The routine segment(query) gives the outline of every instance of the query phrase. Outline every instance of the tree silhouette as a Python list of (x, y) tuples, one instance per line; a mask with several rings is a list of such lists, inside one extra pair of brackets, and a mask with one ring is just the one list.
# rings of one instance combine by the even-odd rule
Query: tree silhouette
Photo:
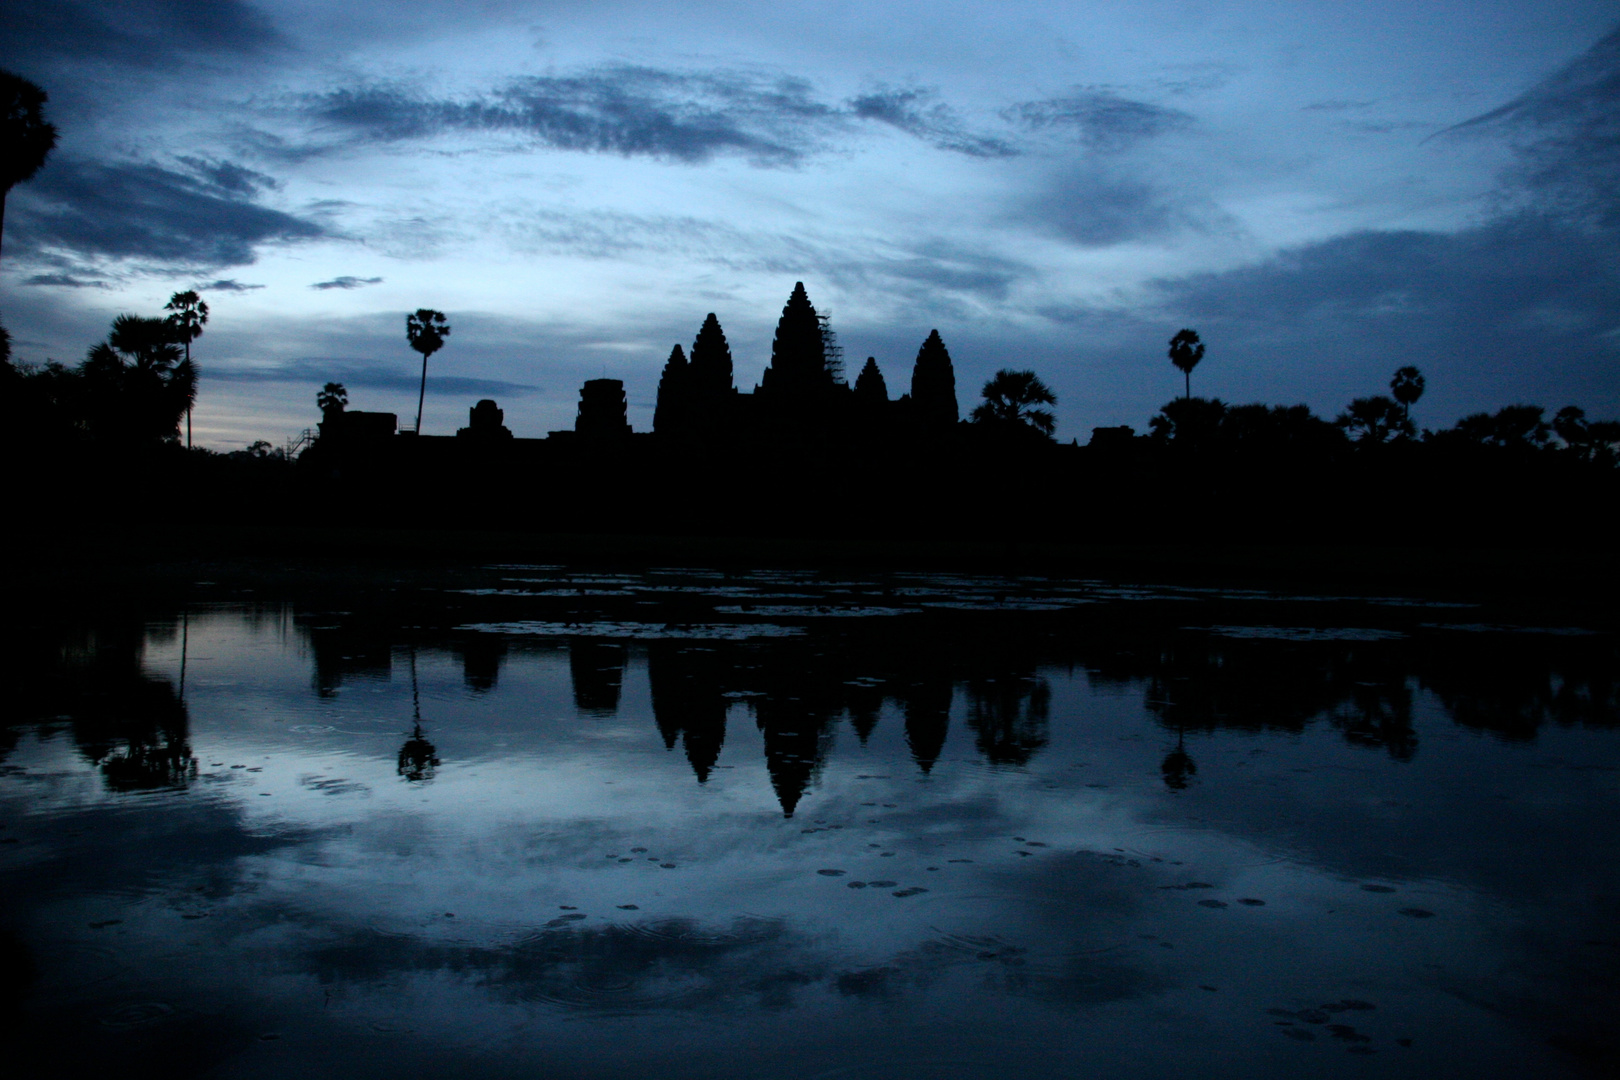
[(443, 313), (429, 309), (420, 309), (407, 317), (407, 337), (411, 347), (422, 354), (423, 358), (418, 410), (416, 422), (416, 433), (420, 435), (422, 411), (425, 394), (425, 380), (428, 358), (442, 347), (452, 330)]
[[(197, 377), (190, 356), (190, 343), (201, 336), (209, 315), (209, 307), (194, 290), (174, 293), (164, 309), (172, 312), (165, 321), (171, 327), (176, 338), (184, 347), (184, 363), (194, 385)], [(186, 444), (189, 449), (192, 444), (191, 415), (193, 402), (188, 402), (186, 413)]]
[(920, 348), (914, 366), (911, 383), (911, 399), (917, 415), (926, 425), (952, 426), (959, 420), (959, 408), (955, 390), (954, 370), (950, 355), (936, 328), (931, 331)]
[(31, 178), (39, 169), (57, 142), (57, 129), (43, 118), (43, 107), (49, 98), (46, 92), (35, 84), (8, 71), (0, 70), (0, 236), (3, 236), (5, 199), (12, 187)]
[(1540, 406), (1514, 405), (1502, 408), (1495, 414), (1480, 413), (1465, 416), (1448, 432), (1443, 433), (1447, 440), (1485, 446), (1523, 450), (1542, 448), (1548, 443), (1553, 428), (1543, 419), (1544, 410)]
[(346, 389), (343, 384), (334, 382), (327, 382), (317, 394), (317, 404), (323, 416), (323, 420), (330, 422), (336, 414), (341, 414), (346, 408), (348, 401)]
[(1416, 431), (1401, 405), (1388, 397), (1377, 396), (1352, 400), (1345, 413), (1335, 419), (1336, 424), (1360, 444), (1383, 444), (1397, 437), (1412, 437)]
[(1050, 438), (1055, 430), (1055, 416), (1051, 411), (1037, 406), (1056, 404), (1056, 397), (1032, 371), (1016, 371), (1001, 369), (982, 389), (983, 402), (973, 410), (972, 419), (974, 423), (1001, 426), (1012, 429), (1027, 428)]
[(1205, 354), (1205, 348), (1195, 330), (1183, 328), (1170, 339), (1168, 355), (1174, 366), (1183, 372), (1185, 379), (1185, 396), (1190, 399), (1190, 373), (1198, 364)]
[(166, 319), (124, 315), (116, 317), (107, 341), (91, 348), (76, 374), (83, 423), (94, 436), (105, 441), (142, 443), (168, 440), (177, 436), (179, 421), (195, 394), (195, 372), (181, 362), (182, 352)]
[(1168, 401), (1148, 423), (1152, 438), (1195, 450), (1206, 448), (1218, 442), (1227, 410), (1226, 404), (1218, 399), (1185, 398)]
[(1552, 422), (1552, 427), (1569, 452), (1581, 460), (1613, 467), (1620, 461), (1620, 421), (1587, 421), (1584, 410), (1574, 406), (1567, 406), (1557, 413)]
[(1418, 368), (1411, 366), (1403, 366), (1394, 373), (1390, 386), (1394, 399), (1402, 406), (1403, 414), (1409, 417), (1410, 406), (1416, 403), (1421, 397), (1425, 388), (1425, 380)]

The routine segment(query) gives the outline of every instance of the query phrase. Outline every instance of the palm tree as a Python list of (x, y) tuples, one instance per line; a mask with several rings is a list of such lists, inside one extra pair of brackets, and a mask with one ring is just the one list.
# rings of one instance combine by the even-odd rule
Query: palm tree
[(43, 107), (48, 99), (46, 92), (35, 84), (8, 71), (0, 70), (0, 235), (3, 235), (5, 198), (12, 187), (31, 178), (43, 164), (47, 156), (57, 143), (57, 129), (43, 118)]
[(1185, 396), (1190, 398), (1190, 374), (1204, 356), (1205, 348), (1195, 330), (1183, 328), (1170, 339), (1168, 355), (1175, 367), (1183, 372), (1185, 379)]
[(91, 429), (101, 435), (141, 443), (164, 441), (176, 437), (180, 419), (195, 394), (195, 373), (181, 363), (182, 353), (165, 319), (124, 314), (115, 319), (107, 341), (92, 347), (78, 373), (88, 397)]
[[(208, 321), (209, 307), (194, 290), (174, 293), (164, 309), (172, 312), (165, 321), (171, 328), (176, 339), (182, 343), (185, 351), (183, 363), (189, 378), (195, 383), (196, 375), (190, 356), (190, 344), (203, 333), (203, 327)], [(191, 404), (188, 403), (186, 411), (186, 444), (189, 450), (192, 444)]]
[(423, 364), (415, 433), (420, 434), (423, 403), (425, 396), (425, 380), (428, 357), (440, 349), (452, 331), (443, 313), (429, 309), (420, 309), (407, 317), (407, 337), (411, 347), (423, 355)]
[(327, 382), (317, 394), (317, 405), (325, 420), (331, 420), (334, 414), (340, 414), (345, 410), (348, 402), (347, 392), (344, 384), (333, 382)]
[(1418, 368), (1411, 366), (1404, 366), (1396, 371), (1391, 381), (1390, 386), (1394, 399), (1402, 406), (1404, 415), (1409, 417), (1409, 407), (1420, 399), (1425, 389), (1425, 380)]
[(972, 422), (989, 425), (1003, 425), (1009, 428), (1024, 427), (1051, 438), (1055, 428), (1055, 415), (1050, 411), (1035, 406), (1055, 404), (1057, 399), (1050, 389), (1031, 371), (1016, 371), (1001, 369), (982, 388), (983, 402), (972, 411)]
[(1402, 437), (1412, 438), (1415, 434), (1412, 424), (1403, 411), (1398, 411), (1397, 403), (1386, 396), (1353, 399), (1345, 412), (1335, 420), (1335, 424), (1359, 443), (1377, 445)]

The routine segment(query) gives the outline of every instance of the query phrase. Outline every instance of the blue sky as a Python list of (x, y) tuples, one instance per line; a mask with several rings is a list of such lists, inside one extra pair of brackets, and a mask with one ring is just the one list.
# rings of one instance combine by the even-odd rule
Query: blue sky
[(1144, 422), (1181, 384), (1164, 344), (1180, 326), (1198, 327), (1210, 347), (1193, 389), (1232, 401), (1303, 402), (1330, 416), (1410, 362), (1429, 376), (1421, 424), (1520, 401), (1620, 413), (1620, 3), (1583, 0), (1382, 3), (1232, 2), (836, 4), (418, 2), (366, 5), (228, 0), (0, 1), (0, 64), (45, 86), (63, 139), (46, 168), (7, 199), (0, 308), (20, 359), (77, 361), (119, 312), (155, 313), (173, 290), (200, 287), (214, 312), (196, 353), (205, 373), (195, 427), (205, 446), (281, 440), (315, 420), (314, 393), (328, 378), (346, 382), (353, 407), (413, 413), (418, 365), (402, 333), (406, 311), (441, 308), (456, 329), (431, 365), (425, 431), (452, 432), (478, 397), (495, 396), (520, 436), (570, 425), (583, 378), (624, 378), (637, 430), (649, 429), (657, 373), (673, 342), (689, 343), (709, 310), (726, 328), (744, 390), (764, 369), (774, 322), (795, 280), (831, 318), (853, 367), (873, 354), (898, 394), (922, 339), (937, 326), (953, 353), (963, 402), (999, 366), (1034, 368), (1059, 393), (1059, 436), (1086, 440), (1093, 425)]

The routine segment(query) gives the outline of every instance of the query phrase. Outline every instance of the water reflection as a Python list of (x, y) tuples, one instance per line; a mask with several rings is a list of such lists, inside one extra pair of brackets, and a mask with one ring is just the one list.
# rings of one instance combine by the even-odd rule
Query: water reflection
[[(197, 776), (197, 762), (190, 745), (190, 719), (174, 680), (146, 671), (142, 663), (146, 640), (173, 641), (180, 637), (180, 626), (162, 622), (149, 628), (132, 620), (76, 628), (58, 641), (42, 643), (56, 648), (47, 666), (14, 672), (9, 684), (18, 688), (20, 710), (0, 741), (0, 761), (17, 745), (16, 724), (36, 721), (42, 714), (67, 721), (75, 747), (84, 760), (97, 767), (111, 791), (142, 791), (184, 787)], [(42, 661), (37, 642), (12, 659), (26, 665)]]
[(621, 644), (588, 639), (576, 639), (570, 644), (569, 655), (575, 704), (583, 714), (612, 717), (618, 710), (627, 655), (626, 647)]
[(680, 592), (653, 574), (571, 578), (527, 568), (484, 594), (330, 597), (277, 610), (232, 607), (36, 621), (11, 629), (1, 656), (17, 702), (0, 731), (0, 916), (41, 970), (17, 1008), (65, 1049), (57, 1073), (110, 1069), (138, 1038), (145, 1059), (173, 1061), (211, 1031), (200, 1073), (389, 1075), (403, 1059), (444, 1075), (1076, 1075), (1290, 1076), (1356, 1062), (1388, 1076), (1491, 1075), (1505, 1061), (1535, 1076), (1600, 1075), (1615, 1059), (1612, 912), (1620, 850), (1607, 824), (1620, 809), (1615, 639), (1605, 634), (1538, 634), (1426, 609), (1118, 598), (1070, 584), (717, 575)]
[(464, 683), (471, 690), (482, 693), (496, 689), (501, 668), (507, 656), (507, 645), (504, 638), (494, 635), (475, 635), (456, 642), (455, 649), (461, 654)]
[(432, 780), (436, 769), (441, 763), (437, 755), (436, 747), (423, 736), (416, 647), (413, 642), (409, 649), (409, 669), (411, 685), (413, 731), (411, 735), (402, 746), (398, 754), (397, 773), (409, 783), (425, 783)]
[(729, 702), (725, 663), (718, 646), (703, 646), (667, 641), (649, 643), (647, 654), (647, 673), (653, 717), (667, 749), (673, 750), (679, 741), (699, 783), (707, 782), (724, 745)]
[(1173, 791), (1182, 791), (1186, 790), (1197, 772), (1196, 762), (1186, 750), (1184, 744), (1184, 733), (1178, 732), (1176, 745), (1166, 756), (1161, 765), (1161, 770), (1166, 787)]

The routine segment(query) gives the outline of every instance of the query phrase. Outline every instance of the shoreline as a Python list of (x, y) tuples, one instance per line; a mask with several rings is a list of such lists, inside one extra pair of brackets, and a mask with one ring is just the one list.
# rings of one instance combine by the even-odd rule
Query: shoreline
[(1028, 575), (1166, 585), (1312, 591), (1337, 590), (1360, 595), (1391, 591), (1457, 599), (1512, 600), (1547, 608), (1603, 610), (1620, 597), (1620, 571), (1611, 551), (1597, 547), (1498, 547), (1259, 544), (1190, 545), (1066, 544), (1043, 541), (898, 540), (763, 536), (669, 536), (617, 533), (537, 533), (473, 530), (226, 526), (184, 529), (109, 542), (104, 534), (14, 531), (6, 538), (11, 568), (3, 591), (11, 595), (128, 586), (134, 573), (148, 586), (192, 577), (205, 566), (236, 573), (304, 569), (457, 566), (521, 561), (604, 568), (792, 569), (877, 573), (914, 572)]

